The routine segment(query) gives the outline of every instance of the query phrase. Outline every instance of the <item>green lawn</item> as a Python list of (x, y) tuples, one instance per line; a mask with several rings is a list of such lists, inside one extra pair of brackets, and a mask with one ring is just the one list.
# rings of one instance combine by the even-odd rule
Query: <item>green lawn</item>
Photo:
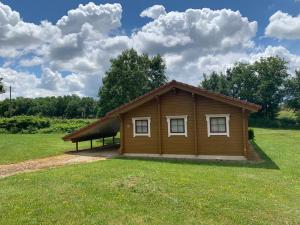
[[(39, 158), (61, 154), (68, 150), (75, 150), (75, 143), (65, 142), (60, 138), (64, 135), (62, 134), (0, 134), (0, 164), (5, 164), (18, 162), (30, 159), (34, 159)], [(79, 143), (79, 149), (88, 148), (91, 144), (88, 142)], [(94, 141), (94, 146), (99, 146), (100, 142)]]
[(264, 152), (265, 163), (259, 165), (240, 163), (220, 163), (204, 162), (198, 163), (174, 161), (115, 159), (86, 164), (76, 165), (8, 177), (0, 180), (0, 224), (110, 224), (114, 225), (123, 224), (219, 224), (279, 224), (300, 224), (300, 131), (255, 129), (257, 144)]

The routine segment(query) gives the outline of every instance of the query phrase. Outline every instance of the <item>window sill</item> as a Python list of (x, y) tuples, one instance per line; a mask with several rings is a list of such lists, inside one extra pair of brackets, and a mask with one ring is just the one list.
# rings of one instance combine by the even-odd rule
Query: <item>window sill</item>
[(148, 134), (135, 134), (134, 137), (152, 137)]
[(171, 133), (167, 136), (169, 137), (174, 136), (183, 136), (187, 137), (187, 134), (185, 133)]
[(229, 134), (227, 133), (210, 133), (209, 132), (208, 137), (215, 136), (225, 136), (229, 137)]

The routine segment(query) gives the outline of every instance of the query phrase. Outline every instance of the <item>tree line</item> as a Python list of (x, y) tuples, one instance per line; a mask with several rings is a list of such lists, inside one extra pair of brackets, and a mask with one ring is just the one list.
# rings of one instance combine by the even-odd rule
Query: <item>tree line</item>
[(98, 108), (98, 102), (93, 98), (89, 97), (85, 97), (81, 98), (77, 96), (74, 95), (70, 96), (50, 97), (30, 98), (26, 98), (20, 97), (11, 100), (7, 99), (0, 101), (0, 117), (9, 117), (23, 115), (25, 115), (32, 116), (30, 115), (46, 117), (69, 118), (95, 118), (97, 114)]

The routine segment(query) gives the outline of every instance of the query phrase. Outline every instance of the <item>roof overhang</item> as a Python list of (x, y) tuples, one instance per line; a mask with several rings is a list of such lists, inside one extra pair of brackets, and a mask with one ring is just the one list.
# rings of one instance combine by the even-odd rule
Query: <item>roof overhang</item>
[(256, 112), (260, 110), (261, 106), (247, 101), (234, 98), (218, 93), (210, 91), (183, 83), (179, 82), (173, 80), (170, 82), (139, 97), (107, 113), (108, 116), (115, 116), (120, 114), (125, 113), (157, 97), (174, 89), (178, 89), (186, 91), (196, 95), (204, 96), (205, 97), (237, 107), (243, 108), (252, 112)]
[(94, 139), (109, 137), (114, 136), (117, 134), (120, 128), (120, 121), (118, 117), (104, 117), (74, 132), (63, 137), (63, 140), (66, 141), (78, 142), (83, 141)]

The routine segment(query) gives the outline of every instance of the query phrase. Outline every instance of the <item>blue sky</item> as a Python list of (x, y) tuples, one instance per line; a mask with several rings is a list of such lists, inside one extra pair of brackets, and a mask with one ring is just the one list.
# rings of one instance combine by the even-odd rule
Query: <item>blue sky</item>
[[(231, 66), (237, 61), (244, 61), (251, 62), (261, 57), (276, 55), (286, 58), (289, 62), (291, 73), (298, 68), (300, 61), (300, 16), (300, 0), (277, 0), (235, 1), (231, 0), (171, 1), (96, 1), (28, 0), (24, 1), (16, 0), (0, 0), (0, 30), (2, 34), (0, 44), (0, 73), (4, 78), (5, 86), (12, 85), (14, 90), (14, 96), (36, 97), (41, 96), (72, 94), (96, 96), (98, 88), (101, 84), (101, 79), (109, 66), (109, 58), (113, 58), (126, 48), (133, 47), (138, 51), (147, 53), (151, 55), (159, 53), (163, 55), (166, 61), (168, 68), (167, 72), (170, 79), (176, 79), (196, 85), (201, 81), (204, 73), (208, 73), (214, 70), (222, 71)], [(208, 12), (202, 8), (209, 8)], [(1, 98), (7, 97), (3, 94)]]

